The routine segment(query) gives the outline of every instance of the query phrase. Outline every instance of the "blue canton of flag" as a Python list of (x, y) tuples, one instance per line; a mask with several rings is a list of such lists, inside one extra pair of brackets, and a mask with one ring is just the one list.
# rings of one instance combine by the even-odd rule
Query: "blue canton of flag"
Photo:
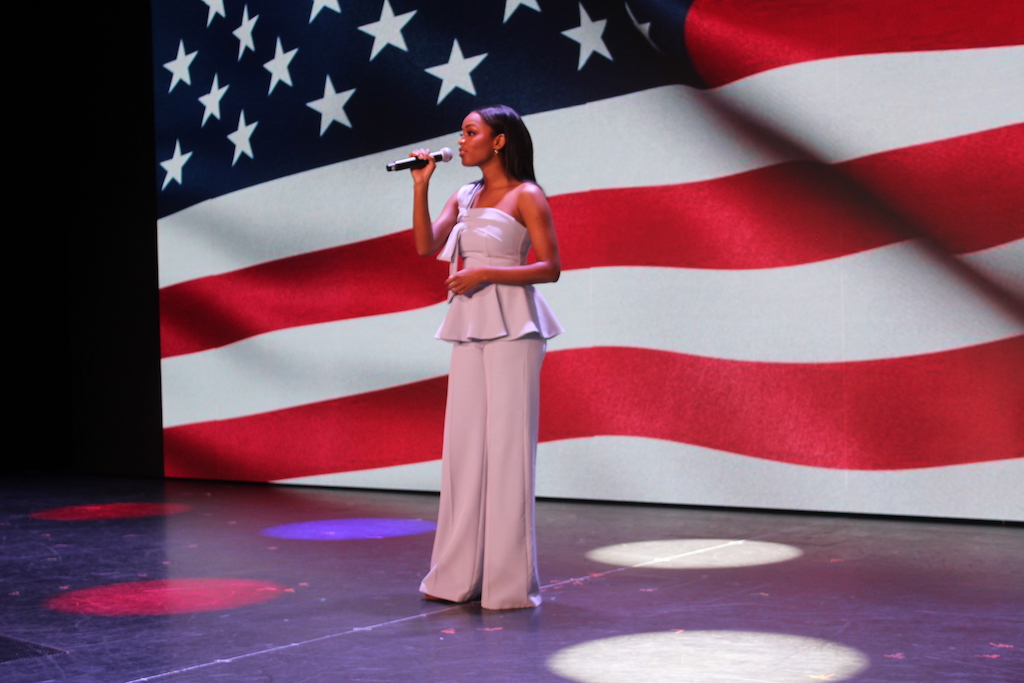
[[(545, 2), (542, 8), (536, 0), (453, 1), (420, 3), (403, 0), (358, 3), (323, 0), (283, 3), (266, 0), (157, 0), (154, 4), (154, 73), (156, 108), (159, 215), (164, 216), (208, 198), (293, 173), (452, 132), (470, 109), (495, 103), (507, 103), (525, 115), (681, 81), (695, 82), (684, 59), (668, 60), (652, 45), (650, 23), (621, 2)], [(681, 24), (685, 3), (664, 4), (665, 45), (681, 45)]]

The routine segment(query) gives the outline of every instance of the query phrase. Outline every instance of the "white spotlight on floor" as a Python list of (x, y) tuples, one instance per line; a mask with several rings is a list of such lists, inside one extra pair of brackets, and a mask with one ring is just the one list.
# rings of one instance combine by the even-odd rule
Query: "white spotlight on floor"
[(588, 559), (606, 564), (631, 567), (642, 566), (667, 569), (720, 568), (762, 565), (786, 561), (799, 557), (804, 553), (798, 548), (790, 545), (760, 541), (719, 539), (673, 539), (671, 540), (645, 541), (620, 544), (598, 548), (585, 554)]
[(858, 650), (829, 641), (794, 635), (747, 631), (680, 631), (641, 633), (585, 642), (558, 651), (547, 660), (547, 667), (557, 675), (581, 683), (736, 683), (740, 681), (763, 683), (808, 683), (815, 680), (835, 682), (848, 679), (868, 667), (869, 658)]

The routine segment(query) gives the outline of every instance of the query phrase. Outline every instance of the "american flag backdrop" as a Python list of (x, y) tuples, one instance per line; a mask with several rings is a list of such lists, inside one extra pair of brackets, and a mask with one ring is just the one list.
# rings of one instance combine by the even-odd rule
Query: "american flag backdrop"
[[(543, 372), (538, 494), (578, 498), (1024, 520), (1024, 4), (1017, 0), (473, 0), (153, 0), (165, 471), (168, 476), (427, 490), (438, 487), (448, 345), (431, 338), (444, 314), (446, 264), (415, 256), (411, 235), (411, 181), (383, 167), (418, 146), (455, 147), (462, 117), (474, 108), (505, 102), (523, 114), (534, 138), (538, 179), (550, 197), (563, 258), (562, 279), (541, 289), (568, 332), (551, 341)], [(476, 174), (453, 163), (441, 166), (431, 182), (432, 209)]]

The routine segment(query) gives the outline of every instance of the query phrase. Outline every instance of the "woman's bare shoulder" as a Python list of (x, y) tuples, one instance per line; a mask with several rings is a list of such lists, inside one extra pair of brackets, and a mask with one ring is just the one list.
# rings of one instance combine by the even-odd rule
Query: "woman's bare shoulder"
[(533, 203), (542, 202), (547, 203), (547, 198), (540, 186), (533, 182), (529, 181), (522, 181), (519, 186), (515, 188), (517, 201), (525, 201)]

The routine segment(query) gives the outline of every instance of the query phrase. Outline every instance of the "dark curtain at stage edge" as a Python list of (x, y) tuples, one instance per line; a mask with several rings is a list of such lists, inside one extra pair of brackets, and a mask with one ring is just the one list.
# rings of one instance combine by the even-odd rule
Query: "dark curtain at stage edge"
[[(44, 448), (21, 455), (22, 470), (28, 472), (162, 476), (162, 461), (156, 259), (155, 204), (152, 189), (153, 153), (150, 16), (149, 4), (122, 0), (91, 6), (88, 13), (77, 13), (69, 34), (74, 36), (64, 60), (76, 70), (74, 92), (79, 96), (62, 118), (68, 135), (52, 144), (69, 145), (49, 162), (65, 161), (50, 170), (70, 192), (64, 272), (71, 304), (53, 304), (58, 311), (68, 311), (63, 371), (70, 380), (70, 398), (51, 397), (70, 409), (72, 426), (70, 450), (43, 439)], [(57, 211), (64, 202), (53, 196)]]

